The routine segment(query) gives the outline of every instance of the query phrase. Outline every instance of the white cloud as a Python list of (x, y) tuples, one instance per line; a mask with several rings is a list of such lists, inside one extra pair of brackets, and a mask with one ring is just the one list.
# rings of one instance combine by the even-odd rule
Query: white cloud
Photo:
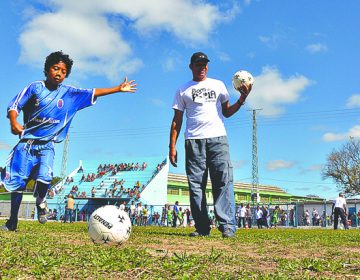
[(125, 73), (132, 73), (142, 65), (141, 61), (131, 57), (132, 51), (129, 45), (109, 24), (104, 17), (95, 15), (90, 17), (80, 13), (76, 15), (60, 9), (57, 13), (47, 13), (36, 16), (25, 26), (25, 30), (20, 36), (21, 51), (20, 62), (41, 66), (45, 57), (51, 52), (60, 49), (69, 54), (74, 60), (77, 71), (85, 75), (89, 74), (104, 75), (111, 80), (117, 80), (126, 75)]
[(268, 47), (274, 49), (276, 49), (278, 47), (281, 36), (277, 34), (272, 34), (274, 35), (266, 36), (262, 35), (258, 36), (259, 41)]
[(327, 45), (326, 45), (322, 43), (313, 43), (315, 44), (310, 44), (306, 46), (306, 50), (309, 52), (313, 54), (321, 52), (326, 52), (328, 49)]
[(175, 70), (176, 66), (177, 62), (176, 64), (176, 59), (172, 58), (166, 58), (162, 65), (164, 70), (168, 72)]
[(227, 62), (231, 60), (231, 58), (227, 53), (221, 52), (218, 54), (218, 56), (220, 60), (220, 61), (225, 62)]
[(156, 98), (153, 99), (150, 99), (150, 102), (154, 105), (158, 107), (167, 107), (166, 101), (165, 103), (163, 100)]
[(305, 174), (311, 172), (317, 172), (317, 173), (323, 169), (323, 165), (319, 164), (315, 164), (305, 168), (300, 168), (300, 174)]
[(266, 165), (266, 169), (270, 171), (275, 171), (281, 169), (289, 169), (293, 167), (296, 163), (292, 161), (278, 160), (272, 160), (274, 161), (269, 161)]
[(354, 94), (356, 95), (352, 95), (347, 101), (346, 106), (349, 108), (353, 108), (360, 107), (360, 94)]
[(296, 75), (284, 80), (277, 68), (269, 67), (263, 67), (262, 72), (259, 76), (254, 77), (255, 82), (252, 91), (247, 99), (248, 105), (252, 108), (261, 108), (260, 114), (277, 116), (285, 112), (285, 105), (299, 102), (302, 92), (312, 83), (309, 79), (301, 75)]
[(341, 141), (349, 139), (351, 137), (356, 138), (360, 138), (360, 125), (357, 125), (349, 129), (349, 131), (342, 133), (335, 133), (329, 132), (324, 134), (322, 138), (323, 138), (324, 141), (328, 142)]
[(31, 7), (25, 10), (28, 21), (19, 38), (21, 49), (20, 62), (41, 67), (45, 56), (52, 52), (60, 49), (70, 54), (75, 61), (76, 70), (84, 75), (90, 74), (105, 75), (112, 80), (116, 80), (124, 76), (123, 72), (130, 73), (135, 71), (143, 65), (140, 60), (134, 57), (130, 42), (122, 34), (122, 29), (126, 27), (128, 32), (132, 30), (140, 34), (151, 34), (157, 31), (164, 31), (170, 33), (180, 40), (189, 45), (202, 43), (206, 43), (209, 35), (219, 23), (227, 21), (237, 13), (240, 9), (235, 5), (226, 11), (221, 11), (218, 6), (194, 0), (158, 0), (154, 1), (142, 0), (124, 0), (120, 1), (104, 0), (100, 1), (94, 0), (51, 0), (47, 2), (38, 0), (41, 4), (48, 5), (43, 11), (37, 11)]
[(239, 169), (243, 167), (243, 166), (247, 164), (247, 161), (245, 160), (240, 160), (236, 161), (232, 161), (233, 168), (235, 169)]
[(323, 169), (323, 165), (321, 164), (318, 164), (310, 166), (306, 169), (309, 171), (321, 171)]

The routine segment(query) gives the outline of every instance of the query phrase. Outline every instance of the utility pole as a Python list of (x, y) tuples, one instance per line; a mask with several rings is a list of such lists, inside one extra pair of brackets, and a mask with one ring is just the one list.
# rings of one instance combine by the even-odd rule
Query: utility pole
[(64, 180), (66, 176), (67, 163), (68, 151), (69, 136), (69, 132), (68, 132), (64, 142), (64, 147), (63, 151), (62, 164), (60, 177), (61, 179), (61, 185), (57, 195), (57, 217), (58, 221), (59, 219), (64, 212), (64, 208), (63, 206), (65, 199), (64, 195), (65, 193)]
[(261, 109), (254, 109), (253, 111), (252, 109), (253, 115), (253, 123), (252, 144), (252, 181), (251, 198), (254, 204), (255, 200), (255, 194), (256, 196), (256, 203), (260, 202), (259, 188), (258, 169), (258, 159), (257, 138), (257, 128), (256, 115), (256, 111), (263, 110)]
[(70, 132), (68, 132), (64, 142), (64, 147), (63, 151), (62, 164), (61, 173), (60, 175), (61, 179), (64, 179), (66, 175), (67, 163), (68, 151), (69, 133)]

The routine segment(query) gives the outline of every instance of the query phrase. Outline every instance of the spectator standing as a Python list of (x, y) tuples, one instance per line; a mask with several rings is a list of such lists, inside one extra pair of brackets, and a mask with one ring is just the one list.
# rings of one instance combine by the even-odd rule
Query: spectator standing
[(256, 215), (256, 219), (258, 228), (261, 229), (262, 227), (262, 226), (263, 220), (262, 222), (263, 217), (263, 213), (260, 207), (261, 206), (257, 206)]
[(184, 211), (183, 213), (182, 207), (179, 207), (178, 215), (179, 225), (181, 227), (185, 226), (184, 225)]
[(155, 220), (154, 218), (154, 224), (158, 226), (161, 226), (161, 217), (159, 213), (160, 212), (156, 212), (154, 215)]
[(171, 207), (170, 204), (167, 208), (167, 225), (169, 228), (172, 224), (173, 214), (173, 210), (172, 212)]
[(278, 205), (276, 206), (275, 207), (272, 218), (272, 227), (273, 225), (276, 230), (278, 223), (279, 210), (279, 207)]
[(137, 224), (139, 227), (142, 223), (142, 217), (143, 211), (143, 207), (141, 202), (140, 201), (137, 205), (136, 212), (136, 216)]
[(149, 213), (147, 204), (145, 204), (142, 211), (142, 225), (146, 226), (148, 222), (148, 215)]
[(125, 211), (126, 202), (124, 201), (120, 204), (119, 209)]
[(169, 156), (171, 164), (175, 167), (177, 166), (177, 158), (176, 143), (181, 129), (184, 112), (186, 112), (185, 151), (186, 155), (186, 171), (190, 192), (190, 206), (196, 229), (190, 236), (206, 236), (210, 234), (211, 226), (207, 211), (206, 191), (208, 172), (212, 183), (214, 201), (215, 217), (224, 238), (233, 237), (236, 231), (235, 206), (233, 183), (233, 174), (228, 143), (223, 118), (228, 118), (237, 112), (244, 103), (251, 89), (244, 85), (241, 89), (241, 96), (234, 105), (229, 104), (229, 94), (223, 82), (219, 80), (212, 79), (207, 77), (209, 59), (205, 53), (197, 52), (192, 55), (189, 67), (192, 72), (192, 80), (181, 86), (176, 92), (173, 104), (174, 114), (171, 126), (169, 149)]
[(332, 208), (332, 211), (334, 215), (334, 230), (337, 230), (338, 226), (339, 218), (340, 218), (342, 223), (343, 223), (345, 229), (349, 229), (347, 219), (347, 206), (345, 197), (343, 192), (340, 192), (338, 197), (334, 200)]
[(313, 207), (312, 216), (312, 224), (313, 226), (317, 226), (317, 221), (318, 211), (314, 208)]
[(246, 208), (243, 203), (241, 203), (239, 208), (238, 209), (238, 227), (241, 228), (241, 227), (245, 228), (246, 226), (245, 227), (246, 220), (245, 222), (246, 218)]
[(190, 220), (191, 213), (190, 210), (188, 208), (185, 210), (186, 224), (187, 226), (191, 226), (190, 225), (191, 220), (190, 222), (191, 218)]
[(310, 224), (310, 214), (308, 210), (306, 210), (304, 214), (305, 224), (307, 226), (311, 225)]
[(252, 226), (252, 214), (250, 204), (247, 204), (246, 207), (246, 224), (248, 228), (251, 228)]
[(136, 207), (134, 203), (134, 200), (131, 201), (130, 210), (130, 219), (132, 223), (132, 225), (134, 225), (136, 220), (135, 217), (136, 219)]
[(72, 223), (73, 221), (74, 208), (75, 204), (75, 200), (74, 200), (72, 195), (70, 194), (69, 193), (66, 203), (66, 208), (65, 212), (64, 223), (66, 223), (68, 218), (69, 218), (69, 222)]
[(178, 207), (179, 203), (180, 202), (176, 201), (173, 207), (173, 225), (171, 226), (176, 227), (177, 225), (178, 215), (179, 209)]
[(161, 225), (163, 226), (167, 226), (167, 209), (166, 204), (163, 208), (162, 206), (161, 221)]
[(262, 209), (263, 213), (263, 225), (267, 228), (269, 228), (270, 224), (270, 214), (268, 208), (265, 206), (264, 205)]

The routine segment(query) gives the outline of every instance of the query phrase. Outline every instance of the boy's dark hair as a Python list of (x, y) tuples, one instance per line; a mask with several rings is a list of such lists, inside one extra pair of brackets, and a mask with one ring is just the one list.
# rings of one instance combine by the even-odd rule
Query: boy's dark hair
[(65, 54), (61, 51), (56, 51), (58, 52), (54, 52), (47, 56), (45, 61), (44, 68), (44, 75), (47, 76), (47, 73), (52, 65), (59, 63), (61, 61), (66, 64), (67, 70), (66, 77), (68, 77), (70, 75), (72, 66), (73, 65), (73, 61), (74, 60), (70, 59), (69, 55)]

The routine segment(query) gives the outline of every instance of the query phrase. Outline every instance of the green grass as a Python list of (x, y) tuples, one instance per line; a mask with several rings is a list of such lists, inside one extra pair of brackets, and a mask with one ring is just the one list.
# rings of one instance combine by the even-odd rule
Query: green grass
[(194, 229), (178, 229), (158, 227), (134, 227), (129, 241), (119, 247), (93, 244), (88, 236), (86, 223), (63, 224), (50, 222), (43, 226), (36, 222), (20, 222), (19, 232), (0, 232), (0, 279), (171, 279), (334, 279), (360, 279), (360, 230), (338, 231), (320, 229), (306, 230), (302, 229), (238, 230), (235, 239), (222, 239), (221, 234), (214, 229), (210, 237), (189, 238), (188, 234)]

